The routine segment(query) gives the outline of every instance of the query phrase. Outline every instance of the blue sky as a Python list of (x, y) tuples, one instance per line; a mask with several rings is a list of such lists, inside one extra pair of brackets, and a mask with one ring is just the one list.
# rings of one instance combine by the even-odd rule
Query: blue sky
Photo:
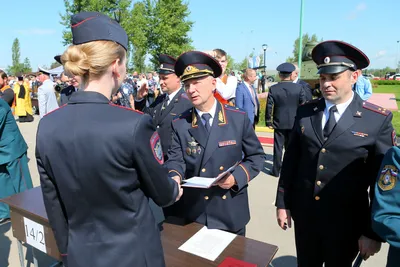
[[(292, 54), (294, 40), (299, 36), (300, 0), (250, 0), (244, 1), (234, 0), (189, 0), (190, 18), (194, 23), (190, 36), (196, 49), (201, 50), (210, 50), (214, 48), (221, 48), (227, 51), (235, 60), (240, 61), (254, 49), (261, 52), (263, 43), (268, 44), (267, 57), (267, 65), (270, 70), (283, 62)], [(324, 40), (337, 39), (351, 43), (361, 49), (369, 56), (371, 63), (370, 67), (379, 68), (387, 66), (394, 67), (399, 51), (399, 46), (397, 42), (400, 38), (399, 28), (400, 24), (400, 0), (337, 0), (333, 1), (321, 0), (304, 0), (304, 11), (303, 32), (316, 35)], [(39, 65), (50, 65), (55, 55), (62, 53), (66, 48), (61, 44), (63, 27), (60, 23), (59, 13), (64, 11), (64, 2), (60, 0), (19, 0), (16, 7), (16, 2), (8, 1), (2, 3), (2, 9), (7, 15), (3, 16), (2, 25), (2, 37), (0, 43), (0, 67), (5, 67), (11, 64), (11, 49), (14, 38), (18, 37), (21, 45), (21, 62), (26, 56), (30, 59), (33, 70)]]

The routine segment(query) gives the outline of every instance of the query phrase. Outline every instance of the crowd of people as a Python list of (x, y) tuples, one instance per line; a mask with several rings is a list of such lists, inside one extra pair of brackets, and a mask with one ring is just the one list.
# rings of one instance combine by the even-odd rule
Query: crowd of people
[[(184, 52), (177, 58), (164, 54), (158, 55), (159, 67), (156, 72), (127, 75), (126, 64), (128, 37), (123, 28), (109, 17), (97, 12), (82, 12), (71, 16), (72, 45), (61, 55), (54, 58), (64, 66), (64, 73), (53, 83), (50, 71), (40, 69), (38, 92), (40, 122), (37, 133), (36, 157), (45, 207), (65, 266), (165, 266), (159, 230), (165, 221), (184, 223), (196, 222), (206, 226), (244, 236), (250, 217), (247, 185), (264, 169), (265, 153), (254, 130), (259, 118), (260, 106), (258, 98), (257, 74), (254, 69), (245, 69), (241, 80), (235, 75), (226, 73), (227, 55), (223, 49)], [(298, 65), (283, 62), (277, 69), (281, 81), (269, 88), (265, 124), (274, 129), (274, 162), (271, 174), (279, 179), (276, 197), (277, 223), (285, 231), (294, 224), (298, 266), (317, 267), (350, 267), (357, 255), (366, 260), (380, 250), (381, 242), (386, 241), (391, 245), (387, 266), (400, 265), (399, 155), (391, 112), (367, 102), (357, 89), (361, 71), (369, 65), (369, 58), (355, 46), (339, 41), (326, 41), (317, 45), (311, 54), (320, 76), (320, 98), (316, 98), (313, 89), (298, 77)], [(0, 139), (10, 156), (1, 164), (0, 198), (32, 188), (26, 157), (27, 147), (12, 115), (11, 108), (15, 109), (20, 122), (32, 120), (32, 111), (28, 107), (32, 85), (20, 78), (10, 86), (7, 76), (1, 72), (0, 122), (4, 124)], [(203, 189), (185, 186), (185, 180), (192, 177), (216, 177), (231, 166), (236, 166), (212, 187)], [(10, 220), (6, 204), (0, 204), (0, 224)], [(7, 137), (11, 134), (16, 137), (12, 141)]]

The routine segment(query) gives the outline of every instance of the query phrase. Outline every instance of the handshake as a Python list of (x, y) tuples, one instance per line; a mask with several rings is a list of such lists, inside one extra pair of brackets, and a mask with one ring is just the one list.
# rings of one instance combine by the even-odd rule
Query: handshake
[(175, 176), (171, 178), (178, 184), (178, 186), (179, 192), (177, 197), (176, 200), (177, 202), (180, 199), (183, 194), (183, 188), (181, 186), (181, 180), (179, 176)]

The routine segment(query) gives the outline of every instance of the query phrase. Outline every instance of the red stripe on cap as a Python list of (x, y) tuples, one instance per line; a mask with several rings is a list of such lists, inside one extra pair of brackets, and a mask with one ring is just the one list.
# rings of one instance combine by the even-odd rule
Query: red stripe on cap
[(94, 17), (90, 17), (82, 21), (71, 26), (73, 28), (78, 26), (89, 20), (90, 20), (96, 17), (97, 16), (92, 16)]

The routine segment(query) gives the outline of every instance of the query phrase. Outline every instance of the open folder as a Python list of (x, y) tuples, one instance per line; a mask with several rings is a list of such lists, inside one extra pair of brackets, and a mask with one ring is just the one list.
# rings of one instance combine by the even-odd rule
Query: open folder
[(182, 187), (204, 188), (209, 188), (215, 185), (230, 172), (240, 163), (238, 162), (232, 166), (225, 171), (221, 173), (216, 177), (215, 178), (199, 177), (196, 176), (182, 181)]

